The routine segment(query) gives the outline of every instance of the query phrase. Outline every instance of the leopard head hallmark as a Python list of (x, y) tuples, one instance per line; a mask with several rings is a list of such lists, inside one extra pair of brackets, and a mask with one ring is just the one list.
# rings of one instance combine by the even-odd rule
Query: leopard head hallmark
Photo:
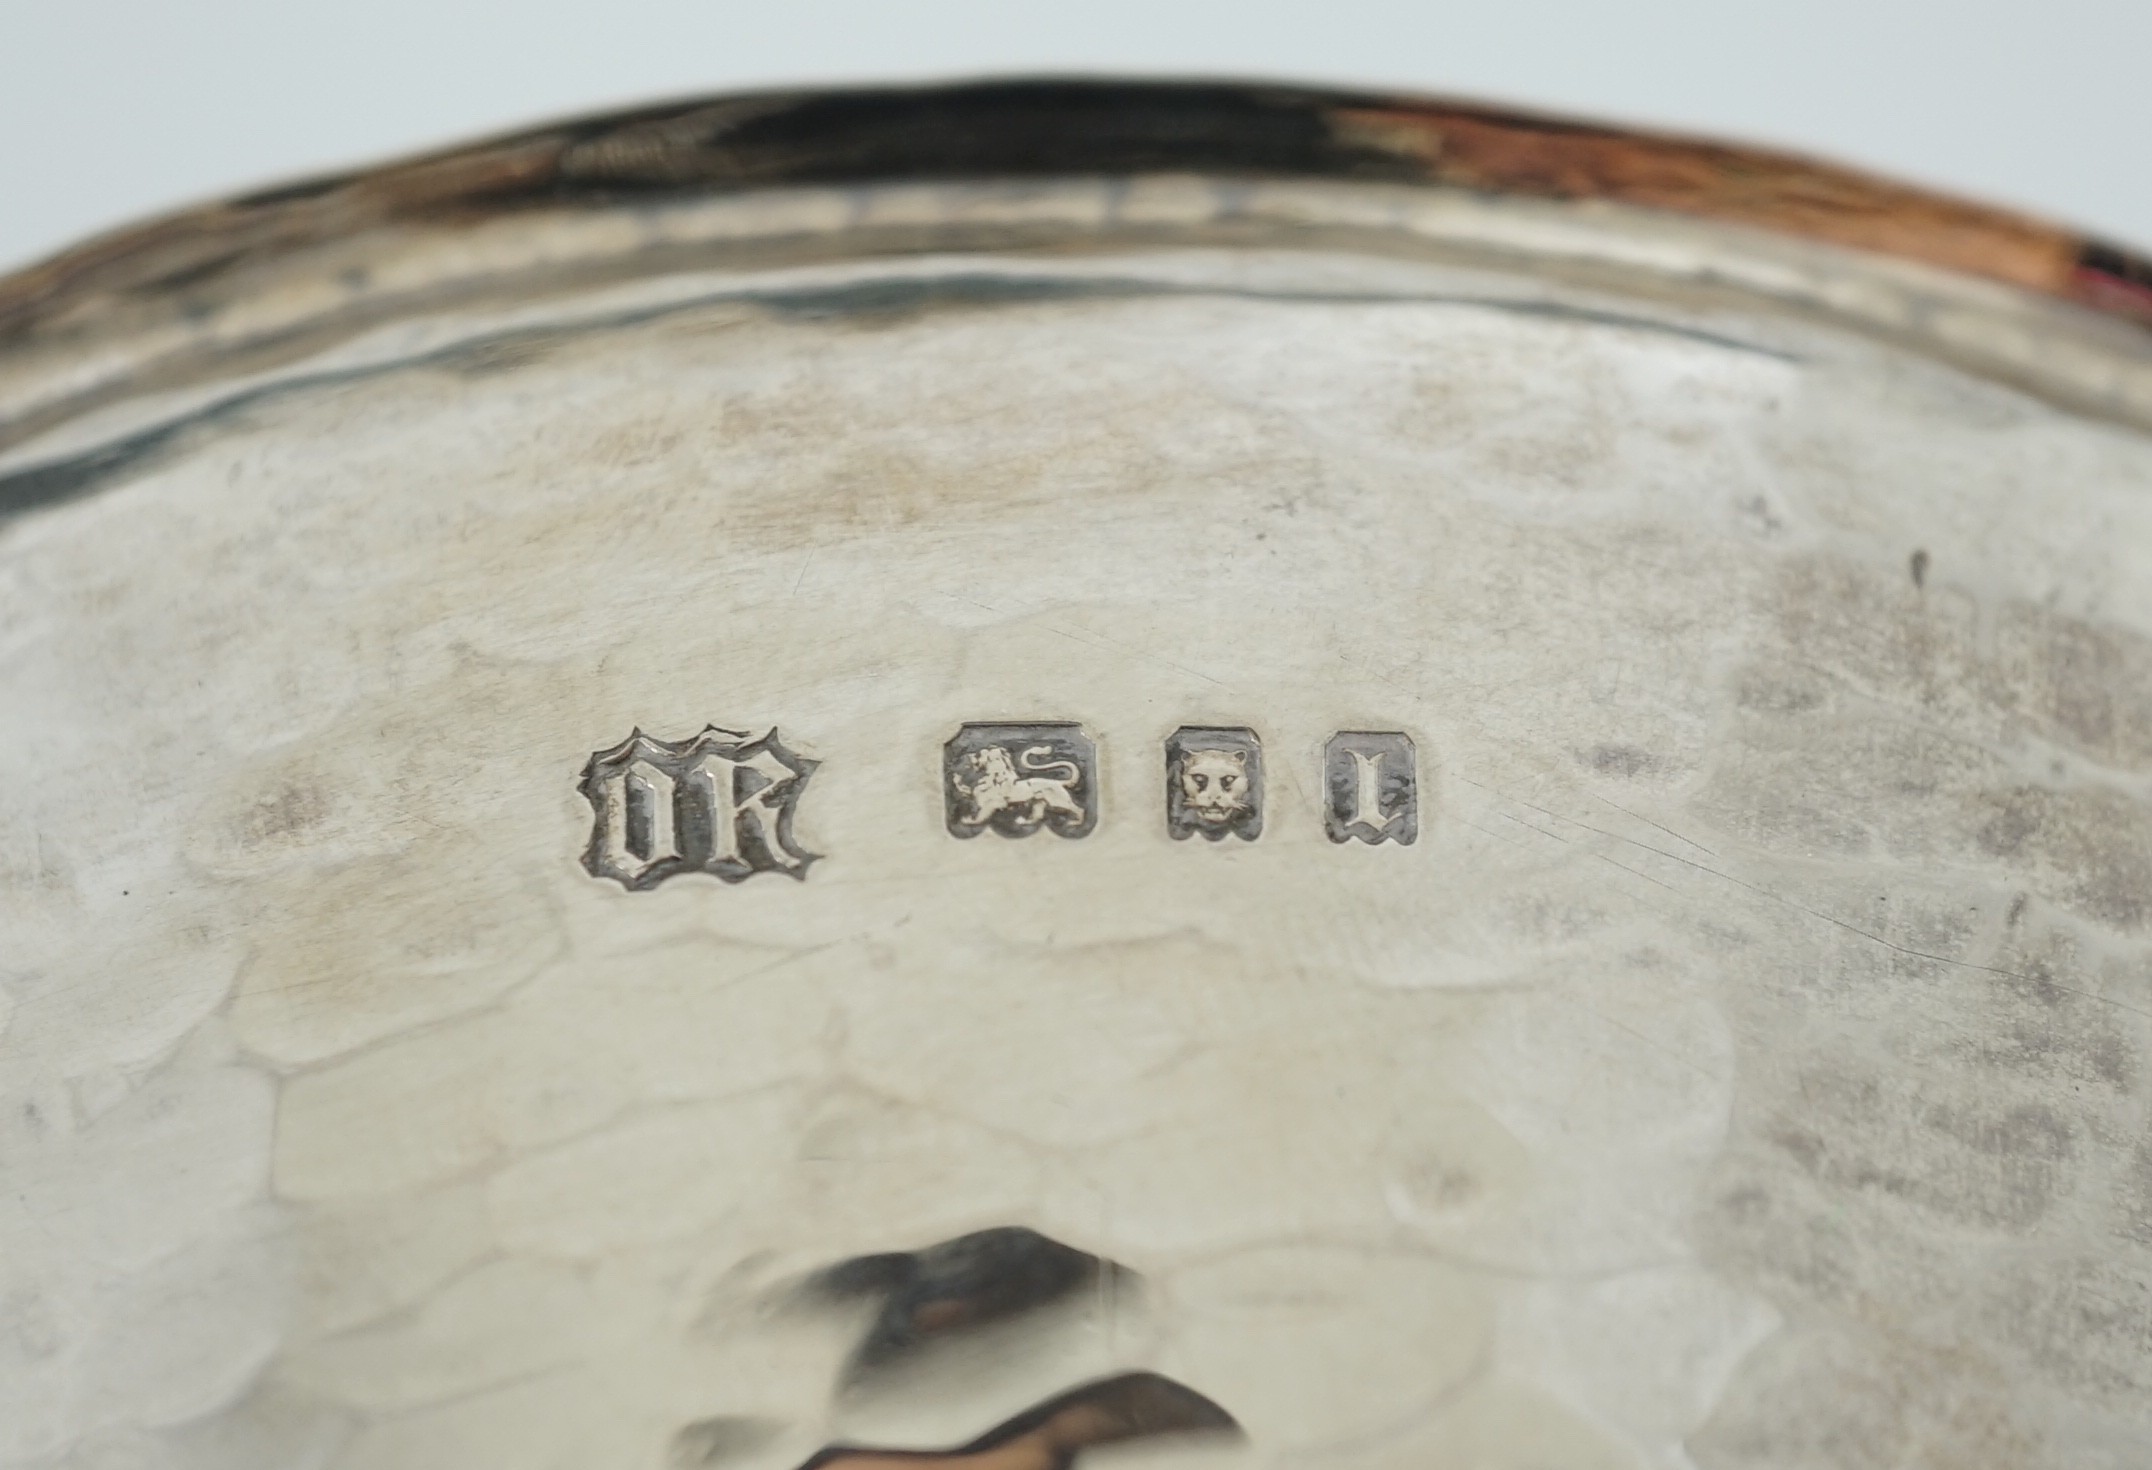
[(799, 845), (792, 832), (795, 807), (818, 763), (786, 749), (774, 728), (758, 737), (712, 725), (686, 741), (664, 741), (637, 730), (618, 745), (590, 756), (578, 788), (593, 807), (595, 823), (581, 863), (593, 877), (614, 879), (630, 890), (649, 889), (681, 873), (701, 872), (735, 884), (757, 873), (774, 872), (802, 879), (818, 856)]
[(1221, 841), (1230, 834), (1251, 841), (1261, 834), (1263, 786), (1260, 743), (1253, 730), (1243, 727), (1182, 727), (1168, 739), (1166, 747), (1166, 809), (1168, 830), (1176, 840), (1199, 834), (1211, 842)]

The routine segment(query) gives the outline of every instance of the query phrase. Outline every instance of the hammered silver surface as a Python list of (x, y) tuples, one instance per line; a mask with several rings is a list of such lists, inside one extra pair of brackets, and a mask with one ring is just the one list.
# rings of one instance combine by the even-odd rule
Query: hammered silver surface
[[(829, 1442), (951, 1445), (1084, 1378), (1144, 1367), (1196, 1388), (1240, 1421), (1240, 1444), (1136, 1446), (1112, 1463), (1589, 1470), (2014, 1466), (2120, 1470), (2152, 1458), (2152, 442), (1903, 348), (1758, 305), (1604, 292), (1354, 251), (1098, 250), (1077, 259), (955, 254), (687, 277), (618, 310), (570, 294), (355, 364), (278, 367), (239, 398), (202, 388), (152, 454), (0, 530), (0, 1466), (367, 1470), (796, 1464)], [(629, 890), (586, 873), (582, 764), (636, 729), (680, 741), (711, 725), (768, 729), (818, 766), (796, 812), (812, 871)], [(1019, 1225), (1118, 1264), (1140, 1283), (866, 1393), (842, 1388), (858, 1324), (785, 1308), (786, 1285), (837, 1260)], [(967, 721), (1076, 721), (1097, 742), (1099, 822), (1081, 839), (951, 838), (941, 748)], [(1260, 841), (1177, 842), (1164, 819), (1161, 753), (1182, 726), (1259, 732), (1265, 784)], [(1415, 844), (1332, 843), (1324, 831), (1323, 749), (1339, 730), (1409, 734), (1419, 764)], [(50, 455), (95, 449), (82, 426), (55, 431)]]

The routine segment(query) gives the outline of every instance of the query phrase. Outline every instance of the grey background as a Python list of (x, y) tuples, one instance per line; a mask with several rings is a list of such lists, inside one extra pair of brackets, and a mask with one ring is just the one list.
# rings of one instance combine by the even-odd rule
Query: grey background
[(1295, 0), (911, 0), (581, 0), (0, 0), (0, 270), (25, 263), (91, 233), (187, 202), (569, 113), (713, 90), (799, 83), (1047, 71), (1279, 77), (1447, 93), (1781, 145), (2042, 213), (2140, 247), (2152, 246), (2152, 0)]

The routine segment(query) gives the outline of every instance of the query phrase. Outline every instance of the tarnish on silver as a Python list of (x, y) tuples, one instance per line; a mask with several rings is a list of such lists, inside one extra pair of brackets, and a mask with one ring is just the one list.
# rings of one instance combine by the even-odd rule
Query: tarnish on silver
[(713, 725), (687, 741), (665, 741), (637, 730), (617, 746), (592, 754), (578, 787), (594, 809), (593, 830), (581, 862), (593, 877), (614, 879), (630, 890), (647, 890), (677, 875), (700, 871), (732, 884), (766, 871), (802, 879), (819, 856), (801, 847), (792, 833), (796, 804), (818, 763), (785, 748), (774, 727), (759, 737)]
[(1400, 732), (1340, 731), (1328, 739), (1324, 754), (1325, 828), (1334, 844), (1356, 839), (1373, 846), (1389, 841), (1408, 846), (1417, 839), (1418, 807), (1415, 748), (1410, 737)]

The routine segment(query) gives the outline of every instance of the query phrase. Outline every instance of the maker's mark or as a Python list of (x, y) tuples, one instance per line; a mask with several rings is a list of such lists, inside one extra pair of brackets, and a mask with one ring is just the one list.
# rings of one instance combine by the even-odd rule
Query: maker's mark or
[(637, 731), (617, 746), (593, 754), (583, 771), (579, 788), (594, 810), (593, 830), (582, 861), (592, 876), (615, 879), (631, 890), (649, 889), (681, 873), (702, 872), (734, 884), (756, 873), (775, 872), (801, 879), (818, 856), (802, 848), (793, 835), (794, 810), (817, 763), (785, 748), (774, 728), (758, 737), (712, 725), (687, 741), (665, 741)]

